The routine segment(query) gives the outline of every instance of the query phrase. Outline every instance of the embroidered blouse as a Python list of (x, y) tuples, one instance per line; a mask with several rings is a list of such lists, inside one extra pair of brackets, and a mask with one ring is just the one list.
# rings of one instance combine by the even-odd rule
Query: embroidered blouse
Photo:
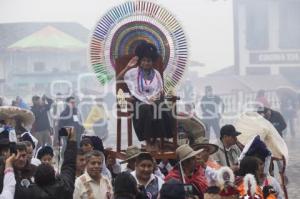
[(146, 103), (150, 104), (151, 103), (150, 98), (155, 97), (160, 97), (160, 94), (163, 89), (163, 84), (162, 79), (160, 74), (157, 70), (153, 69), (153, 74), (151, 79), (149, 80), (144, 79), (143, 75), (143, 71), (140, 67), (136, 67), (131, 69), (126, 72), (124, 76), (124, 80), (127, 85), (129, 89), (131, 94), (139, 100)]

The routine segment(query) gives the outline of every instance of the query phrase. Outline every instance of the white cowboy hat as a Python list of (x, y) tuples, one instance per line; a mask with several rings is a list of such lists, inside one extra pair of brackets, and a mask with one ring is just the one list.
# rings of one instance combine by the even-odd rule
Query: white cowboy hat
[(28, 126), (32, 125), (35, 119), (34, 114), (29, 110), (28, 110), (13, 106), (1, 106), (0, 109), (0, 120), (5, 120), (9, 118), (13, 118), (20, 119), (24, 126)]
[(176, 155), (178, 160), (181, 162), (195, 156), (203, 151), (205, 149), (200, 149), (196, 151), (195, 151), (187, 144), (186, 144), (179, 146), (176, 150)]
[(194, 150), (203, 149), (205, 148), (208, 149), (208, 152), (210, 155), (218, 151), (219, 147), (218, 146), (214, 144), (210, 144), (208, 139), (202, 136), (203, 137), (197, 137), (199, 138), (195, 139), (194, 144), (191, 145), (191, 146)]

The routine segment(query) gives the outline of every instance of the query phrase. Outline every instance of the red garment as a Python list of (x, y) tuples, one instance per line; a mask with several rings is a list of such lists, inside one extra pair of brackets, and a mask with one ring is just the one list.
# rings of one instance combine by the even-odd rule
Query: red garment
[[(198, 165), (195, 170), (192, 176), (190, 177), (185, 176), (185, 180), (186, 184), (192, 184), (196, 186), (203, 194), (207, 191), (208, 186), (207, 181), (205, 176), (205, 172), (203, 168), (199, 165)], [(171, 179), (177, 179), (181, 181), (181, 176), (178, 169), (176, 167), (172, 169), (165, 178), (165, 179), (163, 180), (168, 181)]]

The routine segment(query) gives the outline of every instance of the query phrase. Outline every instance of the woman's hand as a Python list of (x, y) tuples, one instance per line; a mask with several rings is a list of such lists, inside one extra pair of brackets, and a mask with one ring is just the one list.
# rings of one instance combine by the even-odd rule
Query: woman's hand
[(121, 80), (124, 76), (125, 72), (126, 72), (130, 69), (136, 67), (137, 64), (139, 59), (138, 56), (134, 56), (134, 57), (130, 59), (130, 60), (126, 66), (127, 67), (123, 68), (121, 72), (117, 75), (116, 80)]
[(137, 64), (139, 59), (138, 56), (133, 56), (135, 57), (131, 58), (126, 67), (126, 69), (129, 69), (135, 67)]

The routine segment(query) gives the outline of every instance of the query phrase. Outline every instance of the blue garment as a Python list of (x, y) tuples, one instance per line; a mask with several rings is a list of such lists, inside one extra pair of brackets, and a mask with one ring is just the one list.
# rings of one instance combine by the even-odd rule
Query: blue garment
[(24, 99), (20, 99), (20, 101), (18, 105), (18, 107), (24, 109), (28, 109), (29, 111), (29, 106), (22, 100)]

